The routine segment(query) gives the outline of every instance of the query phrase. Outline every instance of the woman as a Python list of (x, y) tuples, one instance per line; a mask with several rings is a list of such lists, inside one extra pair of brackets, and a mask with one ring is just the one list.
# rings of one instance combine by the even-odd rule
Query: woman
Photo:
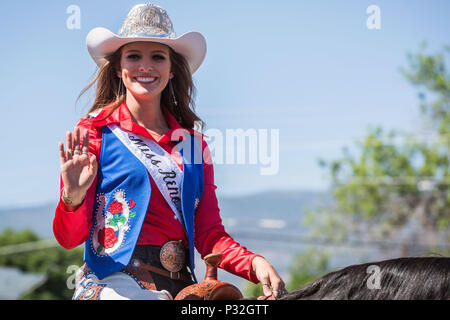
[(191, 75), (199, 68), (206, 54), (206, 42), (199, 32), (189, 32), (176, 39), (168, 14), (158, 6), (143, 4), (132, 8), (117, 36), (105, 28), (95, 28), (87, 36), (88, 51), (100, 68), (96, 77), (82, 93), (97, 81), (96, 99), (87, 116), (79, 121), (73, 133), (67, 132), (66, 150), (63, 143), (59, 143), (61, 167), (61, 199), (56, 210), (53, 226), (55, 237), (62, 246), (69, 250), (85, 242), (85, 265), (78, 271), (74, 299), (172, 299), (180, 290), (196, 281), (194, 271), (194, 246), (202, 256), (221, 251), (224, 255), (219, 267), (255, 283), (262, 281), (265, 295), (277, 296), (284, 292), (284, 283), (270, 263), (261, 256), (251, 252), (234, 241), (225, 231), (219, 214), (209, 150), (200, 133), (193, 130), (195, 122), (202, 122), (190, 108), (194, 88)]

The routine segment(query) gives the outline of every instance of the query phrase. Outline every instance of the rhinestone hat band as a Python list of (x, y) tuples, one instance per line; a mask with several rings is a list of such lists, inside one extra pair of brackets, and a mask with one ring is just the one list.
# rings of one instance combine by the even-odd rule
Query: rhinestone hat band
[(142, 5), (137, 5), (131, 9), (118, 33), (119, 37), (155, 37), (172, 39), (176, 37), (172, 23), (166, 11), (157, 5), (149, 4), (140, 4)]

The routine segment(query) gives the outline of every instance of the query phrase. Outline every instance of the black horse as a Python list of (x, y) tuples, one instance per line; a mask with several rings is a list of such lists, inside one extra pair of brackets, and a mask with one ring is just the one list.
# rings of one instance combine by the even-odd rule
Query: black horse
[(450, 300), (450, 257), (407, 257), (349, 266), (337, 271), (328, 274), (305, 285), (283, 296), (278, 300), (319, 300), (323, 299), (330, 300)]

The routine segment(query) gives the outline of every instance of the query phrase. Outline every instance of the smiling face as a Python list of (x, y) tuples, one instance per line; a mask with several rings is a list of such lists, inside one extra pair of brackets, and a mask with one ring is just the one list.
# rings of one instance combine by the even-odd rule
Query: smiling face
[(153, 42), (134, 42), (124, 46), (122, 49), (120, 63), (120, 70), (117, 70), (118, 77), (123, 79), (123, 83), (127, 90), (127, 94), (132, 94), (137, 100), (145, 100), (160, 99), (161, 95), (169, 80), (173, 75), (171, 72), (171, 65), (169, 48), (165, 45)]

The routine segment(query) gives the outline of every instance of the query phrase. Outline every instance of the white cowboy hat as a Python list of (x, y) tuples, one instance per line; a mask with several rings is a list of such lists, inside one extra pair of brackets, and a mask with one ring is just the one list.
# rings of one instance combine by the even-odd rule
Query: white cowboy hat
[(99, 27), (93, 29), (87, 34), (86, 42), (89, 53), (99, 67), (106, 61), (105, 56), (113, 53), (123, 45), (131, 42), (142, 41), (148, 41), (161, 43), (170, 47), (176, 52), (184, 56), (188, 63), (192, 74), (197, 70), (205, 58), (206, 52), (206, 41), (201, 33), (194, 31), (188, 32), (177, 38), (172, 23), (166, 11), (157, 5), (149, 4), (138, 4), (131, 9), (117, 35), (105, 28)]

